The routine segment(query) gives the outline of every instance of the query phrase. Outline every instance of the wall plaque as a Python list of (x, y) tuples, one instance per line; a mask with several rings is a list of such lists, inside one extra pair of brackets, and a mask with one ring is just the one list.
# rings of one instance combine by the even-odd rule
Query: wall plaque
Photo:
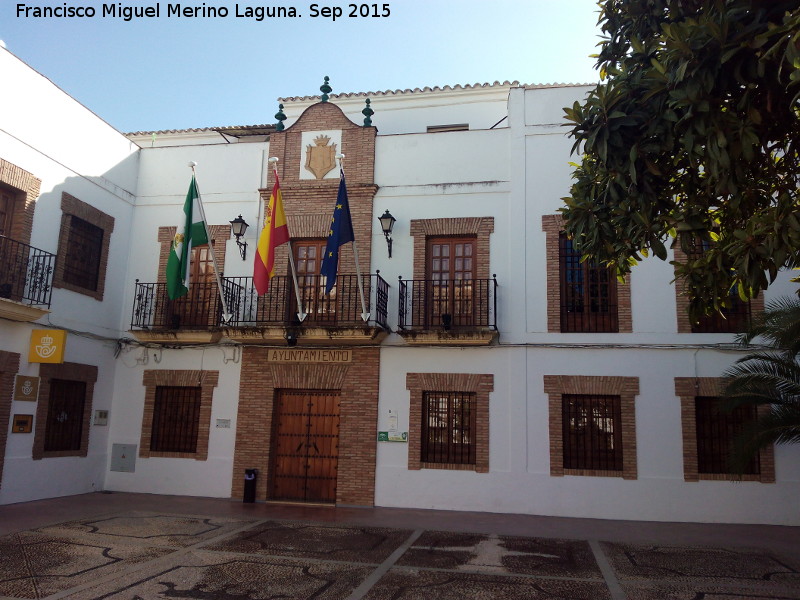
[(270, 363), (350, 363), (352, 359), (352, 350), (345, 349), (269, 349), (267, 358)]
[(29, 401), (36, 402), (38, 395), (40, 378), (35, 376), (19, 375), (15, 375), (15, 384), (13, 400), (18, 401)]

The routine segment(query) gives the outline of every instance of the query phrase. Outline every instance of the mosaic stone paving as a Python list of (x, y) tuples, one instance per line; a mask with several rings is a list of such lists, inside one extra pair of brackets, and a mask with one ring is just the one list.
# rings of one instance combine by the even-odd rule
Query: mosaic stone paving
[(791, 562), (758, 550), (634, 545), (603, 543), (604, 552), (609, 558), (617, 577), (628, 597), (644, 600), (687, 600), (800, 599), (800, 571)]
[(593, 582), (578, 581), (566, 579), (551, 579), (512, 577), (433, 571), (420, 571), (408, 569), (393, 569), (373, 587), (365, 598), (369, 600), (535, 600), (543, 599), (604, 600), (612, 598), (603, 581)]
[(402, 566), (433, 567), (472, 572), (493, 573), (508, 573), (559, 577), (602, 578), (587, 542), (514, 537), (506, 536), (437, 532), (425, 532), (409, 549), (396, 564)]
[(266, 555), (275, 555), (343, 561), (373, 563), (382, 563), (412, 532), (407, 530), (367, 527), (322, 526), (292, 522), (268, 522), (252, 530), (244, 532), (229, 540), (208, 546), (209, 549)]
[(244, 557), (239, 554), (197, 551), (183, 556), (170, 567), (144, 576), (128, 576), (69, 597), (74, 599), (109, 600), (165, 598), (187, 598), (195, 600), (251, 600), (271, 598), (287, 598), (329, 600), (347, 598), (353, 590), (372, 570), (369, 566), (322, 562), (309, 563), (276, 558)]
[(294, 521), (231, 519), (135, 512), (89, 520), (74, 521), (0, 537), (0, 600), (32, 599), (115, 600), (141, 600), (181, 598), (200, 600), (261, 600), (272, 598), (307, 600), (489, 600), (555, 599), (566, 600), (800, 600), (800, 563), (757, 550), (630, 545), (508, 536), (305, 523)]

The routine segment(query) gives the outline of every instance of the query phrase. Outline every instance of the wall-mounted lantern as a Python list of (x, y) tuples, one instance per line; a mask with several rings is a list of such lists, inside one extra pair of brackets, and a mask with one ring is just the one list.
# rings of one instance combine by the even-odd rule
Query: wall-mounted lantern
[(387, 242), (388, 248), (388, 255), (390, 259), (392, 255), (392, 241), (391, 234), (396, 220), (387, 209), (384, 214), (377, 218), (380, 222), (382, 230)]
[(242, 261), (246, 259), (247, 241), (243, 242), (239, 239), (244, 236), (249, 225), (242, 219), (241, 213), (237, 218), (229, 222), (231, 226), (231, 232), (235, 237)]

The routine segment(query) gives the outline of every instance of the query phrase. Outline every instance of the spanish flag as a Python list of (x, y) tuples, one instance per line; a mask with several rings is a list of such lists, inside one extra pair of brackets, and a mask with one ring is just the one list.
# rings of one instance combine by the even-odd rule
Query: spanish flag
[(267, 293), (270, 280), (275, 274), (274, 270), (275, 254), (277, 247), (289, 241), (290, 237), (285, 213), (283, 207), (282, 196), (276, 170), (275, 175), (275, 183), (266, 210), (265, 223), (258, 242), (254, 268), (254, 282), (258, 295), (263, 295)]

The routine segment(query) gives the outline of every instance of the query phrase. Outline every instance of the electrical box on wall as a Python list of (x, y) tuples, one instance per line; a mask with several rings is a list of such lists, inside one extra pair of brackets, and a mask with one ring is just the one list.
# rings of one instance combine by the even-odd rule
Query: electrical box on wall
[(122, 444), (113, 444), (111, 460), (110, 471), (127, 472), (135, 472), (135, 465), (138, 445)]
[(108, 418), (109, 410), (96, 410), (94, 414), (94, 426), (108, 426)]

